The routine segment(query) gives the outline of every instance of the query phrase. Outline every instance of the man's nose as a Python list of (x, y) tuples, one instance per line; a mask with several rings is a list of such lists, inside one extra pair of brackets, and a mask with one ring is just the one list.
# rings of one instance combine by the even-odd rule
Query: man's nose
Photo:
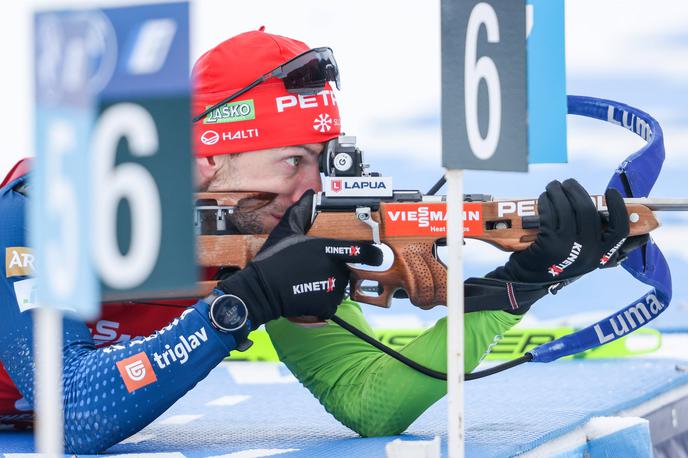
[(292, 203), (296, 203), (305, 191), (312, 189), (316, 192), (320, 192), (322, 189), (322, 184), (320, 176), (319, 165), (313, 165), (315, 166), (304, 167), (299, 175), (297, 184), (291, 196)]

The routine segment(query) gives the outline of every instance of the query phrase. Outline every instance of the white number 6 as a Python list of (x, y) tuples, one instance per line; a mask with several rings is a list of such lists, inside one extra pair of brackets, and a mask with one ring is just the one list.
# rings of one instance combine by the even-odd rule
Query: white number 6
[[(94, 131), (92, 147), (94, 179), (93, 187), (95, 191), (93, 215), (95, 219), (94, 248), (95, 262), (103, 282), (113, 288), (122, 289), (136, 287), (146, 280), (154, 268), (158, 257), (161, 239), (161, 212), (159, 191), (153, 178), (145, 167), (131, 162), (115, 165), (117, 145), (123, 137), (127, 139), (132, 154), (139, 157), (152, 156), (157, 152), (159, 145), (156, 125), (150, 114), (141, 106), (130, 103), (120, 103), (109, 108), (102, 114)], [(120, 252), (117, 237), (117, 208), (121, 199), (127, 199), (131, 212), (132, 229), (130, 247), (126, 255)]]
[[(487, 34), (487, 42), (492, 43), (498, 43), (500, 39), (499, 32), (499, 23), (495, 12), (491, 5), (481, 2), (474, 7), (468, 21), (465, 44), (464, 81), (466, 125), (469, 143), (473, 152), (479, 159), (486, 160), (493, 156), (496, 150), (499, 140), (501, 128), (501, 92), (499, 75), (494, 61), (489, 56), (481, 56), (476, 62), (477, 54), (477, 43), (480, 26), (484, 23)], [(487, 86), (489, 105), (489, 118), (487, 134), (483, 139), (479, 129), (478, 114), (478, 96), (479, 82), (484, 79)]]

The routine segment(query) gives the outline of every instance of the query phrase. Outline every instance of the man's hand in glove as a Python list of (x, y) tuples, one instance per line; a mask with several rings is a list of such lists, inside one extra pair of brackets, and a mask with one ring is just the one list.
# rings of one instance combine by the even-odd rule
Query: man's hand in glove
[(487, 275), (487, 277), (526, 283), (554, 283), (578, 277), (592, 271), (605, 264), (621, 247), (629, 233), (629, 224), (627, 212), (623, 199), (616, 189), (609, 189), (605, 194), (609, 217), (607, 227), (603, 229), (601, 217), (587, 192), (575, 179), (568, 179), (562, 183), (553, 181), (547, 185), (546, 190), (538, 199), (538, 209), (540, 221), (540, 229), (536, 241), (524, 251), (513, 253), (506, 264)]
[(514, 314), (524, 314), (532, 304), (550, 292), (554, 292), (583, 275), (605, 265), (614, 265), (621, 261), (628, 252), (642, 243), (642, 239), (626, 239), (629, 233), (629, 220), (624, 202), (617, 190), (609, 189), (605, 194), (609, 215), (607, 227), (603, 228), (601, 217), (587, 192), (576, 180), (570, 179), (561, 183), (557, 181), (550, 182), (538, 200), (540, 227), (537, 239), (526, 250), (513, 253), (506, 264), (489, 273), (483, 278), (470, 278), (465, 283), (466, 311), (489, 310), (505, 310)]
[(381, 264), (383, 256), (381, 251), (369, 242), (349, 241), (308, 237), (304, 235), (310, 227), (314, 191), (307, 191), (299, 201), (287, 210), (280, 222), (271, 233), (258, 255), (241, 271), (220, 282), (217, 289), (242, 298), (247, 306), (252, 329), (281, 316), (288, 317), (313, 316), (325, 319), (332, 316), (343, 299), (350, 273), (345, 263), (362, 263), (374, 266)]

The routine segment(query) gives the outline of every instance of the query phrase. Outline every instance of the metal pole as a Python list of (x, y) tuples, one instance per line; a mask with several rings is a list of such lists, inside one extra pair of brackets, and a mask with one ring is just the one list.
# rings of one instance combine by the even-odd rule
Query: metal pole
[(688, 198), (624, 198), (624, 202), (627, 204), (638, 204), (646, 206), (651, 210), (656, 211), (688, 211)]
[(463, 285), (463, 170), (447, 170), (446, 176), (448, 185), (447, 200), (447, 243), (448, 251), (447, 306), (448, 310), (447, 327), (447, 359), (448, 419), (448, 450), (450, 458), (464, 458), (464, 427), (463, 423), (464, 413), (464, 308)]
[(34, 315), (34, 350), (36, 370), (35, 375), (36, 448), (37, 452), (44, 457), (53, 457), (62, 456), (64, 451), (63, 432), (62, 351), (63, 346), (62, 337), (62, 312), (53, 308), (39, 307), (33, 311)]

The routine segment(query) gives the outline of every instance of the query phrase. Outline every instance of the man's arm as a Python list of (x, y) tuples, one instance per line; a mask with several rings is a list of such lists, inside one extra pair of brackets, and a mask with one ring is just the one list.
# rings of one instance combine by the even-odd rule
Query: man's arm
[[(138, 431), (156, 418), (199, 381), (236, 346), (232, 335), (219, 333), (210, 325), (206, 303), (199, 302), (167, 326), (149, 337), (124, 344), (97, 349), (85, 323), (72, 319), (64, 319), (63, 344), (65, 431), (65, 442), (68, 450), (75, 453), (94, 453), (102, 450)], [(24, 292), (31, 290), (35, 280), (27, 275), (27, 271), (13, 270), (6, 264), (0, 283), (0, 306), (3, 318), (0, 322), (0, 359), (17, 387), (32, 406), (34, 401), (34, 380), (33, 315), (31, 298)], [(8, 189), (0, 198), (0, 212), (3, 216), (3, 227), (0, 233), (0, 243), (4, 252), (13, 247), (26, 247), (26, 231), (24, 217), (26, 196)]]
[[(305, 328), (283, 319), (270, 322), (266, 327), (280, 359), (302, 383), (336, 419), (359, 434), (366, 437), (400, 434), (430, 406), (446, 394), (446, 382), (429, 377), (405, 365), (330, 321), (323, 327)], [(465, 349), (464, 370), (469, 373), (476, 367), (495, 339), (520, 321), (521, 317), (500, 311), (482, 311), (465, 314)], [(446, 318), (442, 318), (433, 326), (399, 350), (403, 355), (424, 366), (440, 372), (447, 372), (447, 358), (446, 347), (447, 333)], [(337, 315), (370, 336), (374, 334), (357, 303), (347, 300), (338, 308)]]
[[(140, 430), (160, 415), (214, 368), (235, 345), (231, 336), (221, 335), (211, 327), (201, 304), (187, 310), (166, 327), (147, 338), (113, 346), (96, 349), (86, 326), (82, 321), (65, 319), (63, 337), (63, 377), (65, 428), (65, 444), (71, 453), (97, 453)], [(3, 301), (5, 305), (5, 318), (0, 325), (0, 341), (2, 361), (15, 384), (30, 404), (34, 403), (34, 381), (33, 377), (34, 357), (32, 335), (32, 312), (16, 313), (16, 301)]]

